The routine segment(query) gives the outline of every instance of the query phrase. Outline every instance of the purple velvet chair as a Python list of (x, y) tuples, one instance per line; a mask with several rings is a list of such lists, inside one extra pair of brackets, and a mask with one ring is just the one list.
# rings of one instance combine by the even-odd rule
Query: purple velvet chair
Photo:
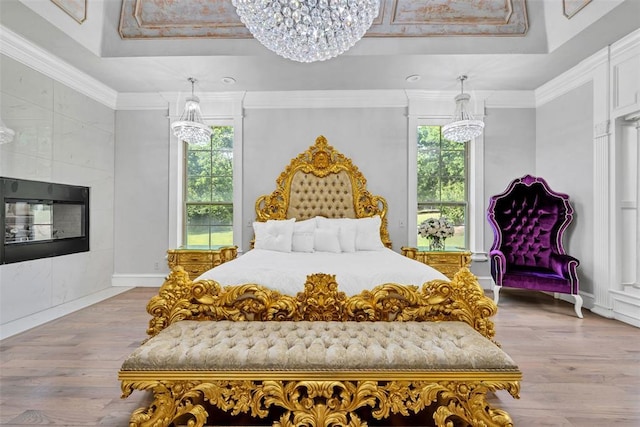
[(491, 266), (491, 274), (495, 282), (494, 293), (494, 302), (498, 303), (500, 290), (502, 286), (574, 295), (575, 302), (574, 307), (577, 317), (582, 318), (581, 308), (583, 302), (579, 292), (579, 280), (577, 274), (578, 259), (566, 254), (562, 241), (564, 232), (573, 220), (573, 209), (570, 204), (568, 195), (552, 191), (543, 178), (526, 175), (511, 182), (504, 192), (490, 198), (488, 209), (488, 220), (494, 235), (494, 241), (489, 254)]

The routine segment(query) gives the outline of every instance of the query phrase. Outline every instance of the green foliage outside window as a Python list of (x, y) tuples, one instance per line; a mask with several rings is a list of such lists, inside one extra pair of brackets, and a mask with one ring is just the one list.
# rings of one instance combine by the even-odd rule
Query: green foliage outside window
[[(427, 218), (434, 218), (445, 217), (455, 225), (455, 235), (445, 241), (447, 250), (464, 249), (466, 245), (467, 187), (467, 143), (460, 143), (444, 139), (441, 133), (441, 126), (417, 126), (417, 177), (418, 225)], [(418, 246), (428, 246), (427, 239), (418, 236)]]
[(213, 126), (210, 143), (201, 145), (186, 145), (185, 186), (185, 246), (192, 248), (215, 248), (233, 244), (233, 143), (234, 135), (232, 126)]

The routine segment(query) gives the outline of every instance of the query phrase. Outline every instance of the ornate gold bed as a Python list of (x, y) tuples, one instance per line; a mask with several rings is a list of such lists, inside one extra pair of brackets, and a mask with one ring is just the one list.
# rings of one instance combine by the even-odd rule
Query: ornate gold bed
[[(248, 414), (252, 425), (295, 426), (364, 426), (389, 417), (419, 415), (421, 425), (454, 426), (512, 426), (508, 413), (491, 407), (486, 400), (486, 393), (505, 390), (517, 399), (521, 373), (513, 361), (498, 347), (491, 318), (497, 309), (466, 267), (451, 280), (433, 280), (420, 286), (386, 283), (350, 296), (343, 293), (330, 270), (309, 275), (297, 294), (286, 295), (257, 283), (223, 287), (214, 280), (192, 281), (181, 266), (175, 267), (147, 308), (152, 317), (147, 332), (151, 337), (126, 359), (119, 373), (124, 397), (139, 389), (153, 392), (153, 403), (133, 412), (129, 426), (208, 425), (222, 412), (235, 417)], [(332, 148), (321, 135), (313, 146), (292, 160), (278, 178), (276, 191), (256, 200), (257, 221), (313, 218), (318, 215), (330, 218), (364, 218), (380, 215), (380, 238), (385, 246), (392, 247), (387, 228), (387, 201), (368, 192), (365, 179), (353, 162)], [(316, 341), (301, 345), (313, 333)]]

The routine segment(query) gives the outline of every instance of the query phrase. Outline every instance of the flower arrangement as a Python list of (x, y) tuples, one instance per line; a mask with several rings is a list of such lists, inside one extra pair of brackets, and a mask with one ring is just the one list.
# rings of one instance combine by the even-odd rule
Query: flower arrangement
[(429, 218), (422, 222), (418, 227), (418, 235), (425, 238), (429, 241), (429, 246), (430, 250), (444, 250), (445, 246), (445, 239), (454, 235), (454, 225), (444, 217), (438, 218)]

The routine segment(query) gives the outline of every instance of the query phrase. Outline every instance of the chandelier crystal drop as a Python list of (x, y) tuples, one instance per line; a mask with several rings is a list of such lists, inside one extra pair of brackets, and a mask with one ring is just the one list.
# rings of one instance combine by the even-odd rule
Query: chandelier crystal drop
[(378, 15), (379, 7), (379, 0), (231, 0), (241, 20), (257, 40), (270, 50), (288, 59), (306, 63), (325, 60), (338, 56), (349, 49), (362, 38)]
[(470, 99), (470, 95), (464, 92), (463, 87), (463, 83), (467, 78), (466, 74), (458, 77), (461, 85), (461, 93), (455, 97), (456, 107), (451, 122), (445, 125), (442, 129), (444, 138), (451, 141), (460, 142), (465, 142), (474, 139), (482, 133), (484, 128), (484, 123), (479, 120), (475, 120), (472, 115), (468, 112), (467, 105)]
[(191, 144), (206, 144), (210, 142), (212, 131), (210, 127), (204, 124), (200, 108), (199, 99), (194, 93), (194, 85), (197, 80), (193, 78), (188, 78), (192, 86), (192, 95), (186, 99), (185, 109), (179, 120), (172, 123), (171, 128), (175, 136), (181, 140)]

